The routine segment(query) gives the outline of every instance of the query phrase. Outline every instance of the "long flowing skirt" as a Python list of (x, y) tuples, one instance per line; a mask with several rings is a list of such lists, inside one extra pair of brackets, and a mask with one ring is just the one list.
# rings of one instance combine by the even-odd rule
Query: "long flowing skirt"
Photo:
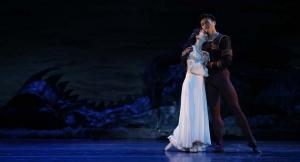
[(184, 81), (182, 87), (180, 112), (178, 125), (173, 132), (173, 134), (168, 137), (173, 146), (180, 150), (185, 151), (191, 151), (195, 152), (200, 151), (204, 151), (207, 146), (211, 145), (211, 141), (209, 128), (209, 124), (206, 95), (204, 79), (203, 76), (196, 75), (189, 73), (187, 73)]

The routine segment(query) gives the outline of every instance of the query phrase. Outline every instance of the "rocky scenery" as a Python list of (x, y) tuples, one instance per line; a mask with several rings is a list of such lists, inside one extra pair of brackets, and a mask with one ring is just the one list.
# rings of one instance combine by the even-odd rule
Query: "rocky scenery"
[[(178, 121), (181, 87), (185, 72), (180, 61), (181, 46), (193, 29), (199, 25), (199, 14), (210, 12), (217, 17), (217, 30), (231, 37), (234, 56), (232, 65), (230, 67), (232, 81), (238, 92), (241, 106), (246, 115), (255, 135), (259, 139), (300, 139), (300, 62), (299, 35), (295, 1), (251, 1), (242, 3), (238, 1), (217, 1), (175, 0), (117, 1), (117, 0), (86, 3), (79, 2), (63, 3), (45, 0), (47, 1), (29, 1), (8, 2), (0, 6), (1, 17), (0, 35), (0, 138), (105, 138), (109, 137), (122, 138), (164, 138), (171, 133)], [(242, 138), (242, 134), (226, 104), (222, 100), (222, 113), (225, 123), (225, 133), (227, 138)]]

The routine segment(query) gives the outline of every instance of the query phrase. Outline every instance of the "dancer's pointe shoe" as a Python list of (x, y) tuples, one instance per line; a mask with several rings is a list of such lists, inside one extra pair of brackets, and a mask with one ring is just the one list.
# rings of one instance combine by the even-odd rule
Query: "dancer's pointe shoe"
[(165, 151), (169, 151), (167, 150), (171, 149), (172, 145), (170, 142), (165, 148)]
[(248, 144), (248, 145), (252, 150), (254, 153), (259, 153), (257, 154), (263, 153), (258, 149), (256, 144)]
[(190, 148), (189, 152), (194, 153), (198, 152), (199, 151), (195, 148)]

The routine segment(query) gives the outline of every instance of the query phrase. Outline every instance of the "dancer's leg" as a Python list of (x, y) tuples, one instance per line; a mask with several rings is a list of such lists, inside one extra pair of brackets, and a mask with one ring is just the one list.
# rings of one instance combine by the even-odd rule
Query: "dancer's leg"
[(206, 86), (207, 100), (210, 111), (211, 109), (212, 124), (213, 132), (216, 139), (216, 144), (220, 146), (223, 150), (224, 141), (223, 143), (224, 127), (224, 123), (221, 116), (220, 109), (220, 94), (217, 88), (215, 87), (211, 84), (207, 83)]
[(230, 79), (230, 75), (229, 71), (224, 71), (224, 79), (220, 80), (219, 85), (222, 95), (229, 106), (229, 107), (234, 114), (240, 127), (241, 128), (249, 143), (249, 146), (253, 148), (256, 148), (256, 142), (248, 123), (246, 118), (242, 110), (241, 110), (237, 94), (235, 88), (234, 88)]

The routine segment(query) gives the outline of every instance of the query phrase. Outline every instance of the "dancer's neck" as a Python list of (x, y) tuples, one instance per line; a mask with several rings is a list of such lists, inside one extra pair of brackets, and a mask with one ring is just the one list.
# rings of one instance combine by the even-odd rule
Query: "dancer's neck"
[(208, 41), (213, 41), (219, 34), (219, 32), (215, 31), (211, 34), (208, 34)]
[(197, 41), (195, 44), (195, 47), (200, 50), (202, 49), (202, 46), (204, 42), (202, 42), (198, 40)]

